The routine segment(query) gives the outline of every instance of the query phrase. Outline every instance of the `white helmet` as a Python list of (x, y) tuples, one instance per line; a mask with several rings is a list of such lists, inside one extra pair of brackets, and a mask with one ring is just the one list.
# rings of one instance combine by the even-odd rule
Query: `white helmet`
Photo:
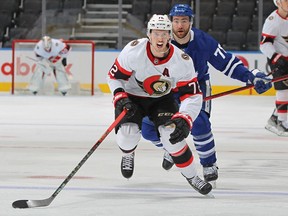
[(48, 36), (44, 36), (42, 39), (43, 46), (46, 51), (49, 52), (51, 51), (52, 43), (52, 41), (50, 37)]
[(147, 25), (147, 35), (149, 35), (150, 34), (152, 29), (162, 30), (166, 30), (170, 31), (171, 34), (172, 30), (172, 26), (171, 22), (168, 17), (167, 15), (160, 15), (154, 14), (149, 21)]
[(274, 3), (276, 7), (278, 7), (277, 2), (279, 0), (273, 0)]

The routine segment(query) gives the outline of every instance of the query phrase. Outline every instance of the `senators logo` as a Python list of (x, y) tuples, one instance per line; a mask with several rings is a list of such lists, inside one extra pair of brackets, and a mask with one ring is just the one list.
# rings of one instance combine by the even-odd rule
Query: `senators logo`
[(146, 92), (150, 95), (161, 96), (167, 94), (171, 89), (171, 83), (167, 80), (163, 80), (159, 79), (162, 77), (159, 75), (154, 75), (156, 76), (152, 76), (144, 80), (143, 85), (140, 85), (143, 89)]

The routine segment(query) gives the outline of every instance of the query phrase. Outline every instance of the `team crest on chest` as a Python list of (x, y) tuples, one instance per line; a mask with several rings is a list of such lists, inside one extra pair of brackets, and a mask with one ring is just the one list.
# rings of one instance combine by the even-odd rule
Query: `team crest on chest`
[[(167, 80), (161, 79), (161, 75), (154, 75), (156, 76), (152, 76), (144, 80), (142, 85), (140, 85), (138, 85), (142, 87), (144, 91), (146, 91), (149, 95), (160, 96), (167, 94), (171, 89), (171, 83)], [(137, 83), (139, 84), (139, 82)]]

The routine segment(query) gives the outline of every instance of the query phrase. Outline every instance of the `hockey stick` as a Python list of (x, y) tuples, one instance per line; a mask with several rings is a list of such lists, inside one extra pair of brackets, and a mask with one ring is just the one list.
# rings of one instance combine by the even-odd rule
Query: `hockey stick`
[[(245, 86), (230, 90), (220, 93), (209, 96), (204, 98), (204, 101), (212, 100), (213, 99), (224, 96), (234, 93), (248, 89), (252, 88), (255, 86), (252, 84)], [(288, 75), (283, 75), (285, 76), (278, 77), (271, 80), (271, 82), (277, 82), (282, 81), (288, 79)]]
[[(46, 65), (40, 62), (43, 60), (38, 60), (33, 58), (29, 56), (26, 56), (26, 58), (31, 60), (35, 62), (45, 68), (47, 68), (47, 65)], [(54, 67), (54, 65), (50, 65), (50, 64), (48, 60), (47, 61), (47, 62), (49, 65), (50, 66)], [(64, 73), (66, 73), (66, 71), (60, 70), (58, 70)], [(71, 76), (74, 76), (72, 74), (71, 72)]]
[(119, 123), (124, 117), (126, 115), (127, 111), (125, 108), (121, 113), (116, 119), (109, 127), (102, 136), (94, 145), (73, 170), (56, 190), (49, 198), (41, 200), (18, 200), (13, 202), (12, 204), (13, 208), (27, 208), (42, 207), (50, 205), (50, 204), (60, 192), (72, 178), (76, 173), (88, 159), (92, 154), (98, 147), (106, 137)]

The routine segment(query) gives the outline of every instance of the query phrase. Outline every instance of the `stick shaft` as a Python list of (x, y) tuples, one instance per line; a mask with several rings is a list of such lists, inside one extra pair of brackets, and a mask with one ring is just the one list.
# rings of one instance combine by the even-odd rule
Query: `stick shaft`
[[(209, 96), (204, 98), (204, 101), (212, 100), (213, 99), (224, 96), (234, 93), (248, 89), (252, 88), (255, 86), (253, 84), (245, 86), (230, 90), (220, 93)], [(278, 77), (271, 80), (271, 82), (277, 82), (282, 81), (288, 79), (288, 75), (283, 75), (285, 76)]]
[(72, 178), (76, 173), (82, 166), (92, 154), (98, 147), (107, 136), (120, 122), (123, 119), (127, 112), (128, 111), (124, 109), (122, 112), (109, 127), (101, 137), (94, 145), (89, 151), (78, 164), (73, 170), (51, 196), (55, 198), (59, 193)]
[(14, 202), (13, 202), (12, 206), (15, 208), (25, 208), (42, 207), (50, 205), (50, 204), (66, 185), (72, 178), (76, 173), (88, 159), (112, 130), (117, 126), (124, 117), (126, 115), (127, 111), (125, 108), (121, 113), (109, 127), (101, 137), (93, 146), (89, 151), (78, 164), (66, 178), (50, 197), (46, 199), (40, 200), (18, 200)]

